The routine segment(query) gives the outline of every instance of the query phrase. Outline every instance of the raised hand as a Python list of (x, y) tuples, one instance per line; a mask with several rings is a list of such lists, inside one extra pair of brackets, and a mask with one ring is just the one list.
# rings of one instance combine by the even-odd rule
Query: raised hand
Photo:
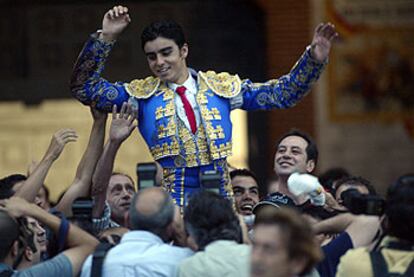
[(311, 46), (311, 50), (313, 58), (314, 58), (320, 62), (324, 62), (328, 56), (332, 45), (332, 41), (338, 36), (338, 32), (337, 34), (335, 27), (332, 23), (320, 23), (316, 28), (314, 34)]
[(50, 144), (45, 156), (51, 158), (52, 160), (56, 160), (59, 157), (67, 143), (76, 141), (78, 137), (77, 133), (72, 129), (62, 129), (58, 131), (52, 136), (52, 138)]
[(107, 117), (107, 113), (102, 111), (100, 111), (92, 107), (90, 107), (90, 111), (93, 119), (95, 122), (106, 122)]
[(112, 141), (121, 143), (127, 138), (128, 138), (136, 126), (133, 121), (136, 119), (136, 112), (132, 111), (132, 106), (124, 102), (119, 113), (117, 113), (117, 109), (116, 105), (113, 106), (112, 117), (112, 121), (110, 129), (109, 138)]
[(116, 40), (119, 35), (128, 26), (131, 21), (130, 17), (128, 13), (128, 8), (123, 6), (115, 6), (111, 9), (105, 13), (102, 24), (102, 32), (100, 38), (106, 41), (111, 41)]

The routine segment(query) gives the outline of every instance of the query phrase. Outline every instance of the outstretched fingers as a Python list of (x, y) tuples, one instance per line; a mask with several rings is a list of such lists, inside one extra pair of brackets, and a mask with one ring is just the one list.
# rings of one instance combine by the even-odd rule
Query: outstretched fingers
[(75, 130), (71, 129), (61, 129), (55, 133), (55, 136), (56, 140), (61, 142), (65, 144), (69, 142), (73, 142), (77, 141), (78, 137), (78, 136)]
[(119, 113), (119, 118), (124, 118), (125, 120), (128, 116), (127, 112), (128, 106), (127, 102), (123, 102), (122, 107), (121, 105), (121, 109)]
[(112, 110), (112, 120), (115, 120), (117, 117), (117, 105), (115, 105), (117, 104), (113, 105)]

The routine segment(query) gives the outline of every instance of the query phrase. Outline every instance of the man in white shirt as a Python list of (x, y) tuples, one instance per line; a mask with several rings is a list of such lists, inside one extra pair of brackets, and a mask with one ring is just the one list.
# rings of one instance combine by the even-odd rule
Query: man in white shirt
[[(109, 251), (103, 263), (102, 276), (175, 276), (177, 267), (180, 261), (187, 257), (191, 256), (193, 253), (190, 249), (173, 246), (168, 243), (175, 234), (174, 215), (178, 212), (169, 194), (160, 188), (153, 187), (141, 191), (135, 195), (131, 203), (129, 214), (129, 222), (131, 230), (123, 236), (120, 243)], [(83, 267), (81, 277), (89, 277), (92, 265), (92, 255), (86, 261)]]

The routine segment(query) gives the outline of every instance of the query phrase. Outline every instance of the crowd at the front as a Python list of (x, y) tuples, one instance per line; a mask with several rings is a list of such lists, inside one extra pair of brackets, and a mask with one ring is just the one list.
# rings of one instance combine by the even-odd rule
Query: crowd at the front
[[(390, 186), (383, 215), (356, 215), (348, 212), (362, 203), (381, 203), (372, 185), (365, 178), (352, 176), (344, 169), (333, 169), (317, 177), (311, 175), (317, 165), (318, 151), (313, 139), (301, 131), (293, 130), (283, 135), (276, 144), (274, 164), (275, 178), (266, 188), (267, 192), (261, 196), (258, 182), (254, 173), (246, 169), (229, 168), (233, 196), (227, 199), (214, 192), (201, 189), (192, 195), (185, 207), (178, 207), (162, 185), (162, 178), (158, 173), (155, 186), (137, 191), (132, 177), (113, 170), (116, 154), (123, 141), (128, 138), (134, 128), (132, 116), (126, 107), (119, 113), (114, 111), (108, 139), (104, 145), (105, 124), (107, 115), (91, 109), (93, 120), (89, 142), (78, 166), (74, 180), (55, 205), (48, 201), (48, 191), (44, 181), (54, 162), (58, 159), (66, 144), (77, 140), (76, 131), (69, 129), (62, 129), (55, 133), (42, 159), (29, 167), (27, 175), (13, 174), (0, 179), (0, 276), (140, 276), (373, 276), (378, 264), (372, 265), (372, 253), (379, 253), (386, 261), (386, 271), (402, 274), (412, 269), (414, 235), (414, 175), (403, 176)], [(92, 197), (92, 203), (80, 197)], [(163, 171), (158, 164), (158, 172)]]

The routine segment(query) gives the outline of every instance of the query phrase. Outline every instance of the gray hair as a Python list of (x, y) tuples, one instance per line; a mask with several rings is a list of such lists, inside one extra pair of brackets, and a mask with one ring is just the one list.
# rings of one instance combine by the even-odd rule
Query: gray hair
[(149, 214), (143, 214), (135, 207), (140, 198), (142, 198), (142, 191), (135, 194), (131, 202), (129, 213), (129, 221), (131, 230), (141, 230), (150, 232), (160, 237), (164, 241), (168, 240), (166, 228), (173, 220), (175, 209), (174, 205), (169, 194), (164, 191), (160, 191), (164, 195), (164, 199), (160, 205), (159, 209)]

